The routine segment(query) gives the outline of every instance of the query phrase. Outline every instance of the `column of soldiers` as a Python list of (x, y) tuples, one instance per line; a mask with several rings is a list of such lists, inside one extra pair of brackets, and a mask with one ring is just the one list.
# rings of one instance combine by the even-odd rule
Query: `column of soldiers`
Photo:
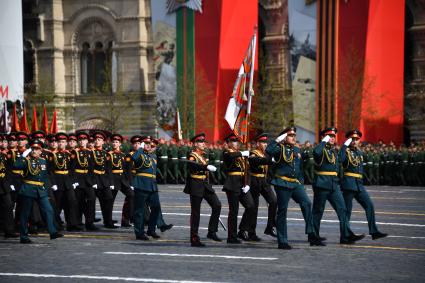
[[(64, 236), (58, 232), (65, 229), (72, 232), (81, 231), (96, 231), (100, 229), (94, 223), (101, 220), (96, 218), (96, 198), (100, 204), (104, 227), (110, 229), (118, 228), (112, 218), (114, 203), (119, 190), (125, 197), (124, 204), (122, 210), (121, 227), (130, 227), (134, 222), (135, 188), (132, 183), (137, 175), (137, 168), (131, 157), (136, 151), (125, 153), (121, 150), (124, 139), (120, 134), (114, 134), (109, 137), (110, 145), (105, 144), (107, 138), (103, 132), (96, 132), (91, 135), (84, 132), (73, 134), (59, 133), (46, 136), (43, 131), (37, 131), (29, 135), (23, 132), (4, 134), (0, 134), (0, 227), (6, 238), (20, 237), (21, 243), (32, 243), (27, 234), (36, 234), (39, 227), (47, 227), (52, 239)], [(155, 219), (155, 225), (163, 232), (172, 228), (172, 224), (165, 224), (159, 205), (159, 214), (157, 218), (152, 213), (151, 218)], [(131, 138), (132, 145), (139, 143), (142, 136), (135, 136)], [(144, 217), (150, 218), (148, 209)], [(149, 234), (155, 238), (160, 237), (154, 233)], [(147, 154), (155, 155), (153, 151)], [(17, 229), (21, 235), (16, 234)]]

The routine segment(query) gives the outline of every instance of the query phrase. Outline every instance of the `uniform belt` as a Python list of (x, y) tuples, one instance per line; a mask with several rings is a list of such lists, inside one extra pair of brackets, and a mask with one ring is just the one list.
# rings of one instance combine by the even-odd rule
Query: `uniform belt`
[(191, 174), (190, 177), (196, 179), (206, 179), (207, 178), (206, 175), (199, 175)]
[(296, 183), (300, 183), (298, 179), (288, 177), (284, 176), (276, 176), (279, 178), (286, 181)]
[(120, 174), (124, 172), (123, 170), (112, 170), (112, 173), (116, 174)]
[(168, 156), (160, 156), (160, 158), (165, 159), (167, 158), (168, 160)]
[(267, 176), (264, 174), (259, 173), (261, 174), (253, 173), (251, 173), (251, 176), (258, 177), (259, 178), (263, 178)]
[(373, 162), (367, 162), (367, 164), (373, 164)]
[(35, 181), (29, 180), (25, 180), (22, 182), (33, 185), (42, 186), (44, 185), (44, 182)]
[(182, 157), (179, 159), (187, 159), (187, 157)]
[(65, 175), (69, 174), (69, 171), (67, 170), (55, 170), (54, 173), (57, 174)]
[(78, 173), (83, 174), (87, 174), (88, 172), (88, 170), (86, 169), (75, 169), (75, 172)]
[(172, 157), (171, 159), (175, 160), (179, 158), (176, 157)]
[(12, 170), (12, 173), (23, 175), (23, 170)]
[(136, 176), (140, 176), (152, 178), (156, 179), (156, 175), (148, 173), (137, 173)]
[(0, 173), (0, 178), (4, 178), (5, 177), (5, 173)]
[(136, 170), (131, 170), (131, 172), (132, 174), (136, 174)]
[(350, 172), (346, 172), (345, 171), (344, 176), (347, 176), (361, 179), (363, 178), (362, 174), (354, 173)]
[(95, 170), (92, 171), (96, 174), (102, 175), (105, 174), (105, 171)]
[(332, 176), (336, 176), (338, 175), (337, 172), (329, 171), (317, 171), (315, 172), (317, 175)]
[(244, 172), (228, 172), (228, 175), (231, 176), (243, 176), (244, 174)]

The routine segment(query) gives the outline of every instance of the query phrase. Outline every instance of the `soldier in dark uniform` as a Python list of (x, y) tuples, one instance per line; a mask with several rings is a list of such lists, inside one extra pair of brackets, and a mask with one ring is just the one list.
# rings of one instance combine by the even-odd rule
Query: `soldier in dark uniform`
[(181, 140), (179, 143), (178, 155), (179, 161), (179, 168), (180, 176), (179, 183), (185, 183), (187, 175), (187, 161), (186, 163), (188, 152), (189, 154), (189, 148), (186, 144), (184, 140)]
[(15, 238), (19, 236), (14, 232), (14, 227), (13, 210), (14, 204), (13, 204), (10, 192), (11, 192), (10, 186), (6, 183), (6, 178), (7, 156), (5, 152), (4, 144), (4, 140), (6, 140), (6, 136), (4, 134), (0, 134), (0, 150), (1, 148), (0, 155), (0, 230), (3, 230), (5, 238)]
[[(28, 219), (32, 209), (33, 201), (37, 201), (45, 217), (48, 230), (50, 235), (50, 239), (55, 239), (63, 236), (62, 234), (58, 233), (54, 224), (54, 215), (53, 210), (48, 200), (48, 196), (46, 188), (50, 186), (50, 182), (48, 178), (46, 159), (40, 158), (41, 150), (43, 145), (40, 141), (36, 140), (31, 143), (31, 148), (25, 151), (22, 156), (17, 158), (14, 165), (25, 173), (22, 174), (24, 178), (19, 192), (22, 203), (22, 208), (20, 216), (20, 242), (26, 244), (32, 242), (28, 237)], [(27, 158), (28, 154), (31, 156)]]
[(113, 197), (111, 187), (112, 186), (110, 178), (111, 176), (111, 158), (109, 154), (103, 149), (103, 145), (106, 137), (102, 132), (97, 132), (93, 134), (95, 148), (92, 152), (93, 166), (93, 174), (94, 178), (93, 182), (93, 186), (100, 203), (103, 219), (104, 227), (112, 229), (119, 228), (113, 224), (112, 216), (113, 208)]
[(178, 148), (174, 139), (171, 139), (170, 144), (168, 148), (168, 153), (169, 161), (168, 159), (169, 179), (173, 184), (178, 184), (179, 174), (179, 169), (178, 152)]
[(344, 169), (343, 178), (341, 184), (343, 195), (347, 210), (347, 221), (350, 221), (352, 206), (352, 202), (353, 198), (357, 200), (362, 207), (364, 208), (368, 222), (369, 228), (369, 233), (372, 237), (373, 241), (374, 240), (388, 236), (387, 234), (381, 233), (376, 226), (374, 206), (366, 190), (363, 185), (363, 154), (359, 148), (359, 141), (362, 136), (361, 132), (357, 130), (354, 130), (346, 133), (346, 140), (339, 153), (340, 161)]
[(124, 171), (129, 166), (125, 163), (131, 161), (125, 158), (125, 154), (121, 150), (121, 146), (123, 139), (122, 135), (116, 134), (111, 135), (112, 149), (109, 153), (111, 157), (112, 171), (111, 169), (112, 177), (112, 185), (113, 203), (119, 190), (125, 195), (125, 202), (129, 204), (123, 207), (122, 212), (121, 227), (131, 227), (129, 222), (133, 222), (134, 206), (134, 192), (129, 182), (128, 175), (126, 175)]
[(304, 158), (303, 167), (304, 171), (304, 175), (306, 179), (305, 182), (307, 184), (312, 184), (314, 176), (314, 166), (313, 149), (311, 143), (307, 140), (304, 145), (304, 147), (302, 151)]
[[(133, 164), (133, 168), (135, 172), (132, 182), (132, 186), (134, 187), (135, 196), (134, 225), (134, 229), (137, 240), (149, 240), (148, 235), (156, 239), (161, 237), (156, 234), (155, 230), (160, 207), (158, 191), (156, 180), (156, 168), (157, 164), (155, 159), (150, 154), (151, 147), (150, 142), (151, 142), (150, 137), (145, 136), (140, 138), (141, 143), (139, 148), (131, 157)], [(144, 217), (145, 203), (147, 203), (151, 211), (149, 221), (147, 233), (144, 232)]]
[[(56, 134), (56, 139), (58, 143), (58, 150), (50, 152), (47, 163), (50, 175), (53, 192), (57, 209), (57, 213), (60, 214), (64, 209), (67, 228), (68, 231), (81, 231), (82, 229), (78, 226), (79, 222), (77, 218), (78, 208), (78, 202), (74, 191), (75, 187), (72, 185), (72, 181), (70, 173), (70, 153), (66, 150), (67, 144), (67, 135), (63, 133)], [(57, 218), (61, 216), (58, 215)]]
[(189, 172), (184, 190), (185, 193), (190, 195), (191, 212), (190, 223), (190, 234), (191, 246), (200, 247), (206, 246), (200, 241), (198, 233), (200, 218), (200, 212), (202, 200), (205, 199), (210, 206), (212, 210), (209, 223), (207, 238), (221, 242), (221, 239), (217, 236), (218, 226), (221, 209), (221, 204), (210, 183), (208, 173), (216, 171), (216, 166), (208, 164), (208, 159), (205, 153), (205, 133), (195, 135), (191, 140), (193, 143), (195, 148), (190, 152), (188, 166)]
[(274, 186), (277, 197), (278, 208), (277, 219), (277, 223), (278, 249), (291, 249), (292, 247), (288, 244), (287, 229), (287, 210), (289, 201), (291, 198), (300, 205), (306, 225), (305, 232), (307, 234), (310, 245), (321, 246), (325, 245), (316, 235), (314, 230), (311, 209), (311, 202), (307, 195), (306, 191), (303, 185), (304, 181), (302, 169), (302, 158), (300, 149), (296, 145), (296, 127), (288, 127), (281, 132), (276, 140), (271, 142), (266, 148), (266, 152), (276, 160), (275, 170), (272, 182)]
[(161, 183), (165, 184), (168, 180), (168, 147), (163, 138), (159, 139), (159, 145), (157, 148), (158, 168), (160, 171), (162, 175), (162, 179)]
[(70, 151), (76, 148), (77, 148), (78, 142), (77, 135), (74, 133), (69, 133), (68, 136), (68, 144), (67, 148), (69, 152)]
[(88, 142), (89, 136), (86, 132), (77, 132), (78, 147), (70, 151), (71, 155), (70, 165), (72, 172), (73, 182), (72, 186), (75, 188), (75, 192), (78, 204), (78, 211), (77, 215), (79, 222), (82, 222), (82, 216), (84, 213), (85, 221), (85, 227), (87, 231), (95, 231), (100, 230), (94, 225), (95, 217), (95, 212), (96, 198), (95, 189), (93, 188), (94, 182), (92, 173), (93, 167), (92, 151), (86, 148)]
[[(247, 232), (249, 233), (253, 233), (252, 228), (253, 227), (252, 222), (254, 218), (255, 208), (254, 202), (251, 193), (249, 192), (250, 188), (246, 174), (246, 165), (244, 157), (249, 158), (249, 151), (239, 151), (240, 144), (238, 138), (234, 134), (230, 134), (226, 139), (229, 148), (223, 152), (223, 158), (227, 176), (224, 182), (223, 190), (227, 196), (229, 206), (228, 223), (228, 236), (227, 243), (234, 244), (240, 244), (241, 242), (238, 237), (244, 240), (248, 240)], [(244, 206), (245, 210), (239, 228), (240, 231), (237, 234), (237, 219), (239, 208), (239, 202)]]
[[(268, 204), (268, 219), (264, 234), (277, 237), (274, 229), (276, 226), (277, 199), (275, 194), (267, 181), (268, 167), (273, 164), (271, 157), (266, 154), (265, 150), (267, 146), (268, 138), (267, 134), (263, 133), (254, 138), (257, 148), (251, 151), (249, 160), (250, 168), (250, 190), (255, 204), (254, 227), (254, 231), (255, 231), (257, 219), (259, 203), (259, 196), (262, 195)], [(257, 240), (255, 234), (248, 236), (252, 240)]]
[(320, 240), (325, 240), (324, 238), (320, 238), (320, 224), (327, 200), (329, 201), (337, 214), (340, 224), (340, 244), (352, 244), (361, 239), (364, 238), (364, 235), (355, 235), (350, 233), (349, 223), (347, 220), (347, 211), (343, 197), (340, 188), (340, 184), (338, 176), (340, 165), (337, 152), (334, 148), (335, 146), (337, 129), (333, 127), (329, 127), (321, 132), (322, 141), (315, 147), (313, 152), (316, 165), (316, 172), (313, 186), (314, 196), (312, 213), (313, 211), (313, 219), (314, 231)]

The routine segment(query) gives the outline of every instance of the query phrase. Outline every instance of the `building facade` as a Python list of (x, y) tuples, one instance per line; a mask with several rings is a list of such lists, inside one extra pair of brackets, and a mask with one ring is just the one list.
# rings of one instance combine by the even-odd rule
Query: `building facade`
[(59, 130), (68, 131), (98, 129), (109, 131), (117, 131), (126, 135), (139, 133), (155, 135), (156, 124), (155, 113), (156, 106), (155, 89), (155, 75), (152, 60), (153, 56), (150, 6), (150, 0), (109, 0), (105, 1), (91, 0), (23, 0), (24, 59), (25, 71), (26, 103), (36, 105), (46, 103), (51, 112), (53, 108), (57, 110)]

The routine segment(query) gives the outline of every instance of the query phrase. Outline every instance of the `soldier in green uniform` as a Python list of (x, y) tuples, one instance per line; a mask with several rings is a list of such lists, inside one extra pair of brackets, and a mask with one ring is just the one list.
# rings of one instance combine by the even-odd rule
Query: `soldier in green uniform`
[(180, 140), (179, 143), (178, 153), (179, 167), (180, 176), (179, 181), (180, 183), (184, 183), (186, 182), (187, 174), (187, 161), (186, 163), (188, 152), (189, 154), (189, 148), (184, 140)]
[(32, 243), (28, 236), (28, 219), (32, 209), (33, 201), (37, 201), (43, 213), (46, 220), (48, 230), (50, 235), (50, 239), (55, 239), (63, 236), (62, 234), (58, 233), (54, 224), (54, 215), (53, 210), (48, 200), (47, 188), (51, 185), (48, 176), (46, 160), (41, 158), (40, 159), (41, 150), (43, 145), (39, 140), (31, 141), (30, 148), (23, 153), (22, 156), (17, 158), (14, 165), (21, 170), (23, 170), (23, 181), (22, 186), (19, 191), (22, 203), (22, 208), (20, 216), (20, 242), (25, 244)]
[(373, 185), (379, 185), (380, 183), (380, 155), (378, 149), (375, 147), (373, 150), (372, 157), (372, 161), (374, 181)]
[(314, 196), (313, 203), (313, 219), (314, 231), (318, 239), (320, 236), (320, 223), (325, 209), (326, 201), (329, 201), (337, 214), (340, 225), (340, 244), (352, 244), (361, 239), (364, 238), (364, 235), (358, 235), (350, 234), (350, 228), (346, 217), (347, 215), (347, 209), (340, 188), (340, 184), (338, 176), (338, 172), (340, 168), (340, 163), (335, 148), (337, 128), (333, 127), (329, 127), (322, 131), (320, 135), (322, 140), (314, 149), (313, 153), (316, 165), (315, 164), (316, 172), (313, 187)]
[(162, 175), (161, 183), (166, 184), (168, 181), (168, 147), (163, 138), (159, 138), (159, 146), (157, 147), (158, 167), (158, 168)]
[(303, 166), (305, 181), (306, 184), (312, 184), (314, 176), (314, 163), (313, 152), (313, 148), (310, 142), (306, 141), (303, 148), (302, 153), (304, 157)]
[(179, 176), (179, 167), (178, 148), (175, 140), (171, 139), (168, 149), (168, 155), (169, 161), (168, 159), (169, 178), (172, 183), (177, 184), (178, 184)]
[[(353, 198), (356, 199), (363, 208), (365, 210), (369, 228), (369, 233), (372, 237), (373, 241), (374, 240), (388, 236), (386, 234), (379, 231), (376, 224), (374, 206), (363, 184), (363, 175), (364, 171), (363, 162), (363, 154), (359, 148), (359, 141), (363, 134), (358, 130), (354, 130), (346, 133), (346, 140), (339, 153), (339, 158), (344, 170), (341, 186), (343, 193), (343, 195), (347, 210), (347, 221), (350, 221), (352, 209), (352, 202)], [(354, 234), (350, 229), (350, 234), (354, 236)]]
[(224, 180), (224, 176), (223, 178), (224, 173), (222, 169), (223, 156), (223, 152), (221, 146), (222, 145), (218, 142), (214, 144), (214, 149), (213, 149), (215, 157), (214, 164), (215, 167), (216, 165), (217, 171), (213, 173), (215, 173), (216, 179), (218, 183), (218, 184), (222, 185)]
[[(214, 149), (214, 145), (212, 144), (208, 144), (205, 150), (205, 152), (208, 156), (209, 161), (212, 165), (216, 163), (215, 161), (216, 159), (216, 153)], [(209, 173), (209, 179), (211, 183), (216, 185), (218, 184), (218, 180), (216, 175), (216, 171)]]
[(276, 162), (274, 175), (272, 181), (277, 197), (278, 210), (277, 215), (277, 227), (278, 249), (293, 249), (288, 243), (287, 228), (287, 215), (288, 203), (291, 198), (300, 205), (306, 225), (305, 232), (308, 236), (308, 240), (312, 246), (323, 246), (325, 245), (315, 233), (312, 219), (311, 206), (311, 202), (307, 195), (303, 185), (304, 181), (302, 169), (302, 158), (300, 149), (295, 146), (296, 142), (296, 127), (288, 127), (281, 132), (275, 141), (273, 141), (267, 146), (266, 151), (269, 155), (273, 157)]

